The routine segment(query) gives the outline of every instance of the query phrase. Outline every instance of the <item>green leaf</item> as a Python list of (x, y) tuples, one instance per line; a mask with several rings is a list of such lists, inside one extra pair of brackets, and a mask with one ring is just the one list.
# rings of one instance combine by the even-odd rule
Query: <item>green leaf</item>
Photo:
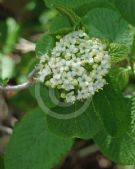
[(124, 18), (130, 23), (135, 26), (135, 1), (133, 0), (114, 0), (114, 2), (116, 6), (120, 11)]
[(129, 69), (124, 68), (120, 67), (117, 68), (117, 67), (113, 68), (112, 68), (109, 73), (109, 78), (111, 82), (111, 83), (114, 87), (115, 88), (121, 90), (126, 89), (124, 88), (128, 85), (129, 79)]
[(127, 107), (126, 102), (123, 96), (119, 90), (115, 91), (111, 85), (108, 85), (104, 87), (103, 91), (96, 94), (94, 98), (93, 97), (93, 102), (94, 108), (103, 124), (107, 132), (114, 137), (118, 137), (124, 134), (125, 134), (125, 132), (129, 126), (129, 120), (130, 122), (129, 116), (129, 112), (127, 111)]
[(4, 79), (1, 79), (0, 77), (0, 85), (5, 86), (8, 84), (9, 80), (8, 78)]
[(74, 9), (76, 13), (80, 16), (83, 16), (89, 12), (87, 11), (89, 11), (95, 8), (105, 8), (117, 10), (114, 4), (112, 3), (108, 0), (88, 0), (84, 1), (80, 1), (83, 3), (79, 5)]
[(55, 7), (57, 5), (59, 6), (63, 6), (67, 8), (73, 9), (80, 15), (84, 14), (90, 10), (92, 8), (94, 8), (98, 6), (100, 7), (101, 6), (115, 8), (113, 4), (112, 4), (107, 0), (82, 0), (84, 1), (80, 0), (69, 0), (71, 1), (67, 0), (44, 0), (47, 6), (50, 7)]
[(53, 36), (47, 34), (47, 35), (42, 36), (38, 41), (36, 45), (36, 55), (39, 57), (45, 54), (45, 53), (49, 53), (50, 51), (54, 46), (55, 41), (53, 37)]
[(135, 123), (134, 118), (131, 113), (131, 105), (129, 100), (127, 99), (126, 98), (126, 102), (128, 114), (130, 120), (126, 122), (130, 125), (129, 126), (127, 130), (126, 130), (124, 135), (117, 137), (113, 137), (107, 133), (107, 131), (102, 126), (100, 131), (94, 138), (94, 140), (97, 144), (102, 152), (111, 160), (117, 163), (119, 163), (125, 165), (135, 165), (135, 130), (133, 130), (133, 125), (135, 129)]
[(125, 132), (125, 135), (122, 137), (115, 138), (109, 135), (108, 135), (106, 131), (102, 129), (94, 139), (97, 144), (102, 152), (111, 160), (117, 163), (128, 165), (135, 165), (135, 133), (131, 133), (130, 131)]
[(55, 5), (67, 7), (65, 8), (72, 8), (70, 9), (75, 8), (85, 3), (86, 2), (90, 1), (88, 0), (82, 0), (84, 1), (80, 0), (69, 0), (71, 1), (67, 0), (44, 0), (47, 6), (50, 7), (54, 7)]
[(69, 20), (66, 16), (57, 16), (57, 18), (56, 16), (52, 22), (51, 21), (49, 32), (51, 34), (57, 34), (55, 35), (60, 34), (67, 33), (72, 30), (72, 28), (71, 24)]
[(124, 45), (129, 48), (131, 47), (133, 39), (133, 36), (129, 29), (128, 24), (121, 16), (119, 13), (113, 10), (104, 8), (97, 8), (90, 11), (84, 16), (83, 20), (87, 27), (88, 27), (89, 33), (90, 36), (108, 40), (111, 42), (119, 43)]
[[(117, 163), (119, 163), (125, 165), (135, 165), (135, 129), (135, 119), (133, 113), (134, 112), (130, 113), (134, 110), (131, 110), (131, 104), (129, 99), (126, 99), (127, 110), (129, 118), (130, 119), (126, 122), (130, 125), (129, 126), (125, 132), (125, 134), (118, 137), (113, 137), (107, 133), (107, 132), (104, 127), (101, 127), (101, 129), (98, 134), (94, 137), (94, 140), (97, 144), (102, 152), (111, 160)], [(132, 107), (133, 105), (134, 103), (132, 103)], [(135, 97), (134, 96), (133, 94), (133, 98)], [(134, 102), (134, 99), (132, 101), (133, 102)]]
[[(47, 120), (49, 129), (56, 134), (66, 137), (92, 138), (95, 135), (100, 128), (100, 124), (99, 119), (102, 122), (106, 130), (112, 135), (117, 137), (120, 135), (124, 134), (125, 131), (128, 127), (128, 113), (126, 107), (126, 103), (121, 93), (117, 92), (110, 85), (106, 85), (103, 90), (96, 94), (95, 95), (92, 99), (93, 100), (89, 99), (85, 102), (89, 102), (87, 107), (82, 102), (78, 102), (70, 106), (64, 107), (63, 109), (63, 106), (58, 106), (52, 109), (48, 113)], [(75, 116), (77, 111), (81, 112), (80, 116)]]
[(111, 57), (112, 62), (119, 62), (125, 59), (128, 59), (128, 48), (126, 46), (116, 43), (112, 43), (109, 45), (109, 49), (108, 50)]
[(91, 99), (88, 99), (85, 103), (81, 102), (78, 102), (74, 104), (70, 105), (65, 105), (64, 103), (64, 107), (62, 106), (58, 106), (52, 109), (51, 110), (51, 111), (47, 113), (49, 114), (47, 118), (48, 128), (53, 132), (58, 135), (65, 137), (71, 137), (86, 138), (90, 138), (94, 135), (96, 134), (100, 127), (100, 123), (97, 121), (99, 121), (95, 111), (94, 111), (92, 106), (91, 105)]
[(18, 38), (20, 26), (19, 25), (15, 20), (16, 19), (10, 18), (8, 18), (7, 21), (7, 36), (5, 44), (3, 50), (4, 53), (7, 54), (11, 52), (15, 47), (16, 42)]
[[(94, 138), (95, 141), (99, 147), (102, 152), (111, 160), (118, 163), (128, 165), (135, 165), (135, 133), (132, 129), (133, 124), (135, 127), (135, 123), (131, 123), (132, 119), (131, 113), (130, 110), (131, 105), (129, 103), (129, 105), (128, 112), (130, 117), (131, 115), (131, 120), (128, 122), (130, 126), (129, 127), (125, 132), (126, 133), (122, 136), (118, 137), (113, 137), (107, 133), (105, 129), (103, 128), (101, 128), (101, 130)], [(127, 101), (128, 103), (128, 100)]]
[(29, 168), (36, 169), (49, 169), (51, 168), (57, 163), (61, 160), (62, 155), (63, 155), (71, 148), (72, 144), (72, 140), (70, 139), (63, 139), (54, 135), (48, 131), (46, 121), (46, 117), (44, 111), (43, 113), (40, 109), (36, 109), (31, 112), (25, 115), (25, 116), (21, 122), (15, 127), (14, 132), (9, 143), (5, 156), (5, 168), (8, 169), (31, 169)]

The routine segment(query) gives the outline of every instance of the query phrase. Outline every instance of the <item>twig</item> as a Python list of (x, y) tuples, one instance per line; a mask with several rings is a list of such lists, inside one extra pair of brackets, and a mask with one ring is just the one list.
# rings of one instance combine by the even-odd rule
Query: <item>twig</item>
[(1, 86), (0, 84), (0, 91), (18, 91), (23, 90), (29, 87), (35, 83), (34, 78), (34, 74), (37, 72), (38, 68), (35, 68), (28, 76), (28, 80), (26, 82), (19, 85), (11, 86)]
[(99, 149), (95, 144), (93, 145), (91, 145), (87, 147), (80, 150), (79, 149), (78, 156), (78, 157), (82, 158), (94, 153), (95, 153), (100, 150)]
[(20, 42), (16, 45), (16, 49), (21, 51), (23, 53), (27, 53), (35, 50), (35, 44), (23, 38), (22, 38), (18, 41)]

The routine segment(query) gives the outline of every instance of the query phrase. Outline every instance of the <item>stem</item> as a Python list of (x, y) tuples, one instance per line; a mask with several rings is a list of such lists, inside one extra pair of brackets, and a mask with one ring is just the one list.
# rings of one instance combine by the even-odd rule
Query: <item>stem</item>
[(81, 149), (78, 153), (78, 157), (82, 158), (97, 152), (98, 150), (99, 152), (99, 148), (94, 144), (95, 145), (91, 145), (85, 148)]
[(2, 131), (3, 132), (11, 135), (13, 131), (11, 128), (4, 126), (0, 125), (0, 131)]
[(26, 82), (19, 85), (11, 86), (1, 86), (0, 84), (0, 91), (18, 91), (23, 90), (29, 87), (35, 83), (34, 78), (34, 76), (38, 69), (36, 67), (28, 76), (28, 80)]

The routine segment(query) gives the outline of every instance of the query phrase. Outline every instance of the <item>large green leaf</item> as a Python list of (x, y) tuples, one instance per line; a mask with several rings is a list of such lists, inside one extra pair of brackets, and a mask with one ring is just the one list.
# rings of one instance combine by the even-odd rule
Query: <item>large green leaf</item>
[[(69, 106), (68, 104), (67, 107), (59, 106), (56, 107), (49, 112), (50, 114), (47, 119), (48, 125), (48, 127), (50, 130), (58, 135), (66, 137), (71, 137), (86, 138), (90, 138), (94, 135), (96, 134), (100, 127), (100, 123), (97, 121), (99, 121), (95, 111), (94, 111), (92, 106), (91, 105), (91, 99), (90, 99), (85, 102), (86, 103), (80, 102), (78, 104), (78, 102)], [(55, 117), (54, 115), (55, 112)]]
[[(58, 106), (54, 108), (49, 112), (50, 114), (47, 119), (49, 129), (53, 132), (59, 135), (67, 137), (72, 137), (89, 138), (94, 136), (100, 128), (100, 124), (99, 119), (101, 120), (106, 130), (112, 135), (117, 137), (120, 135), (124, 134), (128, 127), (129, 118), (128, 116), (128, 112), (126, 108), (126, 103), (121, 93), (115, 92), (115, 91), (110, 85), (106, 85), (108, 86), (105, 86), (103, 91), (101, 91), (95, 95), (89, 103), (89, 105), (83, 112), (81, 109), (83, 106), (85, 109), (84, 103), (79, 103), (81, 102), (72, 105), (68, 107), (62, 107)], [(75, 116), (78, 109), (81, 113), (82, 112), (79, 116)], [(54, 118), (54, 113), (56, 114)], [(68, 116), (72, 118), (67, 118)]]
[(134, 117), (131, 112), (131, 104), (129, 100), (127, 99), (126, 98), (127, 104), (127, 110), (129, 115), (128, 116), (130, 117), (130, 121), (126, 123), (130, 124), (129, 125), (128, 129), (126, 130), (124, 135), (117, 137), (112, 137), (112, 136), (108, 134), (104, 127), (101, 127), (101, 129), (99, 133), (94, 137), (94, 139), (97, 144), (102, 152), (111, 160), (118, 163), (128, 165), (135, 165), (135, 129), (134, 131), (135, 126), (135, 122)]
[(82, 0), (83, 4), (81, 4), (74, 9), (76, 13), (80, 16), (83, 16), (91, 10), (95, 8), (101, 7), (99, 8), (105, 8), (117, 10), (115, 6), (114, 7), (114, 3), (113, 5), (109, 0), (87, 0), (87, 2), (85, 1), (83, 2)]
[(130, 116), (129, 118), (129, 113), (127, 109), (127, 105), (125, 100), (123, 96), (118, 90), (116, 92), (110, 85), (106, 85), (103, 90), (103, 91), (98, 93), (93, 99), (93, 104), (94, 108), (98, 115), (104, 126), (104, 127), (109, 134), (115, 137), (119, 137), (121, 135), (125, 134), (125, 132), (129, 126)]
[(38, 41), (36, 45), (36, 55), (39, 57), (45, 54), (45, 53), (49, 53), (52, 48), (53, 48), (55, 41), (53, 37), (53, 36), (47, 34), (43, 36), (42, 36)]
[(88, 12), (83, 18), (84, 22), (88, 28), (89, 34), (90, 36), (95, 37), (106, 39), (110, 41), (110, 42), (114, 42), (122, 44), (130, 48), (133, 40), (133, 37), (128, 26), (128, 23), (123, 19), (119, 13), (113, 10), (104, 8), (97, 8)]
[(128, 165), (135, 165), (135, 133), (131, 133), (130, 131), (124, 133), (126, 134), (122, 137), (115, 138), (109, 135), (108, 135), (106, 131), (102, 129), (94, 139), (97, 144), (102, 152), (111, 160), (118, 163)]
[(118, 8), (123, 16), (124, 16), (125, 20), (126, 18), (128, 22), (129, 20), (129, 23), (133, 24), (135, 27), (135, 1), (133, 0), (113, 0), (115, 3), (116, 7), (118, 7)]
[(48, 131), (46, 121), (46, 117), (44, 111), (43, 113), (40, 109), (36, 109), (31, 112), (27, 114), (26, 115), (20, 123), (15, 127), (13, 135), (9, 143), (5, 156), (5, 168), (8, 169), (49, 169), (53, 167), (69, 149), (72, 145), (72, 140), (68, 139), (63, 139), (54, 135)]

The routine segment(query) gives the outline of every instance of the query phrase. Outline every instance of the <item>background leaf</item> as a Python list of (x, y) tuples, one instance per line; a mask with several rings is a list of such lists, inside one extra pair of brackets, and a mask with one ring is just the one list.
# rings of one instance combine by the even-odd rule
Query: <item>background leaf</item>
[(7, 38), (5, 38), (7, 34), (7, 25), (5, 21), (0, 21), (0, 50), (2, 48), (5, 43), (5, 39)]
[(66, 16), (58, 16), (55, 18), (54, 19), (51, 23), (50, 25), (49, 32), (51, 34), (58, 34), (67, 33), (72, 30), (71, 24), (69, 20)]
[(80, 0), (69, 0), (71, 1), (65, 0), (44, 0), (46, 4), (48, 7), (63, 6), (67, 8), (73, 9), (78, 15), (82, 16), (87, 13), (90, 9), (97, 7), (104, 7), (111, 8), (115, 8), (114, 5), (107, 0), (82, 0), (84, 1)]
[(8, 146), (7, 151), (5, 157), (5, 168), (8, 169), (16, 169), (14, 168), (21, 169), (26, 169), (30, 168), (35, 169), (49, 169), (53, 167), (69, 149), (72, 145), (72, 140), (68, 139), (63, 139), (56, 136), (49, 132), (46, 125), (46, 117), (44, 113), (40, 109), (36, 109), (31, 112), (27, 114), (19, 124), (15, 127), (13, 135)]

